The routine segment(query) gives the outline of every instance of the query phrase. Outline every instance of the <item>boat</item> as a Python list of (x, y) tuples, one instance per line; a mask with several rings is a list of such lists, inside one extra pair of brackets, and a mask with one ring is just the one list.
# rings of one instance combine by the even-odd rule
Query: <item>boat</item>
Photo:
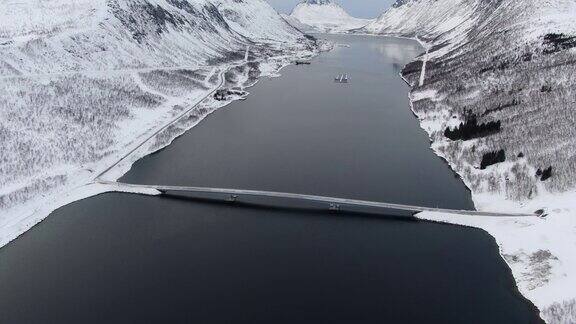
[(334, 80), (334, 82), (341, 83), (348, 83), (349, 79), (348, 74), (341, 74), (337, 76), (336, 76)]

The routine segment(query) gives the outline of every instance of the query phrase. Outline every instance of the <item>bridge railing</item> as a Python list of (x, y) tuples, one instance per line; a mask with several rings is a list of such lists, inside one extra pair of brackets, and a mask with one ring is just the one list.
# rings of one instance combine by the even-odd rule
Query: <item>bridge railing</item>
[(498, 217), (533, 217), (537, 216), (536, 214), (520, 213), (506, 213), (448, 209), (399, 204), (352, 199), (332, 197), (281, 192), (220, 188), (181, 186), (151, 185), (143, 185), (114, 182), (100, 181), (100, 183), (108, 185), (117, 185), (123, 187), (135, 189), (153, 189), (162, 193), (177, 192), (193, 193), (202, 194), (225, 199), (229, 201), (238, 201), (241, 197), (246, 196), (261, 198), (277, 198), (320, 203), (325, 204), (331, 210), (340, 210), (343, 206), (360, 207), (367, 207), (379, 209), (405, 211), (416, 213), (421, 212), (435, 212), (462, 215)]

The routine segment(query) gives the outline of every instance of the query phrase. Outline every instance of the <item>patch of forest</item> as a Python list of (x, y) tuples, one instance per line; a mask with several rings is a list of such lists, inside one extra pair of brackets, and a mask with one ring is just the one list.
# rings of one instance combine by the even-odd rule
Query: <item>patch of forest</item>
[(505, 152), (502, 148), (501, 150), (492, 152), (485, 153), (482, 158), (480, 169), (486, 169), (488, 166), (507, 161), (506, 160), (506, 157)]
[(468, 140), (476, 138), (485, 137), (497, 133), (501, 130), (501, 121), (493, 121), (479, 124), (476, 115), (472, 114), (468, 115), (465, 122), (460, 124), (457, 128), (453, 129), (447, 127), (444, 132), (444, 136), (454, 141), (459, 140)]
[(406, 76), (411, 74), (418, 73), (422, 70), (423, 63), (421, 60), (417, 60), (409, 63), (402, 69), (402, 75)]

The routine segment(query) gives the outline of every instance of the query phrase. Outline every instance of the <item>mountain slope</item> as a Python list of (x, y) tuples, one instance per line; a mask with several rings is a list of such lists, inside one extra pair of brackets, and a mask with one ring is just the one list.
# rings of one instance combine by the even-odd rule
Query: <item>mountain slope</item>
[[(248, 43), (261, 40), (295, 42), (300, 36), (279, 18), (272, 8), (260, 0), (230, 1), (142, 0), (121, 1), (91, 0), (75, 1), (71, 3), (54, 0), (49, 1), (32, 0), (25, 2), (1, 2), (0, 7), (0, 18), (4, 22), (0, 26), (0, 39), (2, 55), (1, 74), (39, 73), (80, 70), (84, 69), (137, 68), (149, 66), (202, 65), (208, 61), (231, 51), (241, 49)], [(255, 17), (255, 10), (261, 14)]]
[[(315, 43), (290, 26), (263, 0), (34, 0), (22, 1), (8, 0), (0, 2), (0, 151), (0, 247), (46, 217), (51, 210), (79, 197), (86, 184), (93, 182), (99, 173), (121, 160), (119, 166), (110, 173), (112, 178), (120, 176), (137, 158), (162, 147), (215, 109), (235, 99), (232, 95), (216, 101), (211, 95), (217, 88), (244, 88), (253, 84), (260, 76), (277, 70), (295, 57), (315, 54)], [(133, 149), (135, 153), (125, 160), (120, 158)], [(153, 139), (140, 146), (150, 135), (157, 134)], [(177, 119), (171, 127), (163, 128)]]
[(572, 288), (576, 283), (576, 260), (574, 252), (576, 240), (576, 76), (571, 72), (576, 66), (576, 2), (569, 0), (526, 1), (506, 0), (401, 0), (373, 23), (363, 28), (361, 32), (417, 37), (429, 51), (403, 69), (403, 76), (413, 87), (410, 95), (414, 111), (433, 142), (432, 148), (450, 164), (471, 190), (477, 208), (481, 210), (538, 212), (547, 215), (546, 219), (514, 221), (468, 220), (435, 215), (421, 217), (484, 228), (495, 236), (506, 260), (511, 267), (521, 291), (541, 309), (544, 318), (550, 323), (570, 323), (575, 317), (576, 294)]
[[(457, 166), (477, 196), (478, 208), (492, 208), (477, 194), (494, 193), (513, 201), (521, 202), (535, 199), (541, 194), (566, 192), (576, 188), (576, 158), (567, 147), (574, 147), (576, 142), (568, 144), (574, 137), (570, 130), (574, 116), (572, 86), (576, 81), (572, 75), (564, 73), (566, 68), (574, 65), (576, 24), (571, 22), (571, 13), (576, 14), (576, 4), (570, 1), (558, 0), (546, 2), (527, 1), (431, 0), (409, 1), (390, 10), (376, 21), (362, 29), (367, 32), (417, 37), (429, 46), (429, 53), (404, 69), (404, 75), (415, 87), (413, 93), (419, 95), (414, 108), (423, 120), (434, 110), (447, 119), (437, 118), (434, 129), (428, 128), (439, 150), (449, 156), (449, 161)], [(446, 136), (446, 127), (454, 128), (460, 123), (472, 122), (473, 116), (479, 124), (499, 121), (502, 127), (490, 134), (475, 134), (469, 139), (462, 140), (459, 135)], [(483, 152), (504, 149), (508, 154), (509, 167), (477, 170)], [(544, 180), (534, 177), (538, 168), (544, 170), (551, 166), (554, 175)], [(464, 158), (459, 153), (464, 142), (470, 147), (483, 148)], [(423, 60), (427, 61), (424, 80), (419, 85)], [(529, 174), (516, 169), (510, 170), (515, 166), (521, 169), (530, 166)], [(535, 131), (545, 125), (549, 126), (547, 133)], [(505, 173), (514, 175), (515, 180), (506, 180)], [(434, 92), (434, 97), (421, 97)], [(530, 112), (530, 120), (526, 120), (526, 112)], [(463, 165), (462, 160), (467, 160), (468, 165)], [(526, 143), (528, 137), (532, 143)]]
[(296, 6), (290, 15), (291, 18), (306, 26), (308, 26), (317, 32), (329, 33), (330, 32), (342, 32), (353, 29), (361, 28), (371, 22), (373, 20), (355, 18), (351, 16), (340, 6), (330, 0), (306, 0)]

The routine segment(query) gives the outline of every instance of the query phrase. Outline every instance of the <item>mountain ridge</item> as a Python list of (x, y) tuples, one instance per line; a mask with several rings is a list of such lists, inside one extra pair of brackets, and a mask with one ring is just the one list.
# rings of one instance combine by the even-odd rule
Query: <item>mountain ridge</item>
[(354, 29), (360, 28), (373, 21), (368, 19), (355, 18), (348, 14), (341, 6), (334, 2), (329, 0), (304, 0), (297, 5), (292, 11), (287, 20), (292, 23), (295, 27), (316, 32), (329, 33), (339, 33)]
[[(246, 43), (257, 42), (263, 39), (276, 40), (284, 39), (288, 42), (296, 42), (298, 33), (280, 19), (272, 8), (260, 0), (245, 2), (223, 1), (142, 0), (120, 1), (92, 1), (82, 0), (72, 3), (63, 3), (52, 0), (43, 5), (43, 1), (31, 0), (29, 4), (16, 9), (4, 3), (0, 15), (6, 23), (0, 33), (0, 38), (10, 38), (11, 43), (0, 48), (2, 55), (0, 70), (4, 75), (18, 70), (23, 73), (57, 72), (71, 69), (73, 64), (82, 70), (82, 65), (96, 65), (95, 69), (180, 65), (201, 65), (232, 48), (242, 48)], [(243, 14), (244, 20), (248, 17), (254, 23), (242, 25), (234, 22), (234, 10)], [(54, 21), (46, 21), (44, 12), (53, 10), (51, 15), (59, 18)], [(257, 7), (261, 14), (258, 18), (249, 10), (238, 11), (243, 6), (250, 10)], [(17, 13), (31, 18), (10, 21)], [(38, 59), (40, 64), (32, 68), (30, 64)], [(44, 58), (36, 56), (42, 50)], [(267, 26), (257, 25), (258, 20)], [(164, 35), (172, 36), (169, 41)]]

